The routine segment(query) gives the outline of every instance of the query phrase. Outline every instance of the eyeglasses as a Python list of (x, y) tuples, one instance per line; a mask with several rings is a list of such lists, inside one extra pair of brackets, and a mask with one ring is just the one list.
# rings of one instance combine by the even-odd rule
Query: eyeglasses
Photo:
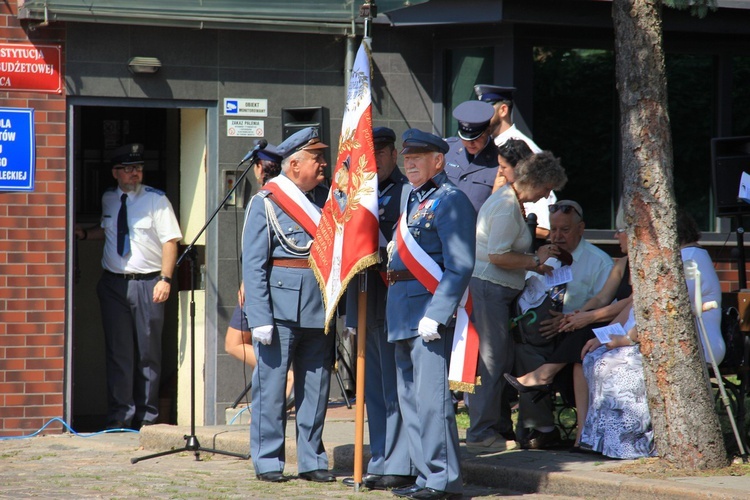
[(581, 213), (575, 206), (571, 205), (552, 204), (548, 206), (549, 212), (554, 213), (559, 210), (564, 214), (568, 214), (574, 211), (582, 220), (583, 218)]
[(140, 164), (136, 164), (138, 165), (126, 165), (115, 167), (115, 169), (122, 170), (127, 174), (130, 174), (134, 172), (132, 171), (142, 172), (144, 168), (144, 165)]
[(620, 228), (615, 230), (615, 234), (618, 235), (625, 233), (627, 230), (627, 228)]

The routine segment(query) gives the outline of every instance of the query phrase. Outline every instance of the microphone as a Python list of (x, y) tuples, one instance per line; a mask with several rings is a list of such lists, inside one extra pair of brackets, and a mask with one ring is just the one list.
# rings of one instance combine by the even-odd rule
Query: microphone
[(244, 163), (254, 156), (258, 151), (264, 149), (268, 145), (268, 141), (265, 139), (261, 139), (256, 142), (255, 147), (247, 153), (243, 159), (241, 160), (240, 164)]
[(530, 251), (533, 253), (536, 249), (536, 229), (538, 224), (537, 221), (537, 215), (533, 213), (529, 213), (526, 218), (526, 222), (529, 228), (531, 234), (532, 240)]

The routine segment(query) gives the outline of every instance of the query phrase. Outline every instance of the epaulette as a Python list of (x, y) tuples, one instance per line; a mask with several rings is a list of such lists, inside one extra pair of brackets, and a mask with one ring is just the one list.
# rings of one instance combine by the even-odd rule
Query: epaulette
[(453, 137), (446, 138), (443, 140), (449, 144), (451, 144), (459, 141), (459, 139), (457, 136), (453, 136)]
[(153, 193), (161, 196), (165, 196), (166, 193), (165, 192), (155, 188), (149, 186), (145, 186), (144, 189), (147, 192)]
[(268, 190), (265, 190), (261, 189), (253, 195), (253, 197), (258, 196), (256, 197), (264, 198), (270, 195), (272, 193)]

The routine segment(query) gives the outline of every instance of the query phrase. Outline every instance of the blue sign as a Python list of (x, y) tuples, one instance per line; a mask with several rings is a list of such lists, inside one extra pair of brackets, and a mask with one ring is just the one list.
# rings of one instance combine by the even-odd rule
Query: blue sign
[(0, 108), (0, 191), (34, 191), (35, 143), (33, 114), (35, 110), (28, 108)]
[(226, 99), (225, 102), (225, 115), (239, 114), (238, 113), (239, 109), (239, 104), (237, 100), (232, 100)]

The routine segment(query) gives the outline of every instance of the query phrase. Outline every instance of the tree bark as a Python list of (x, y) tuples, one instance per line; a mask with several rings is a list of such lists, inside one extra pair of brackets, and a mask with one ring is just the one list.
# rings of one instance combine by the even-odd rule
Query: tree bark
[(635, 315), (644, 359), (644, 371), (658, 455), (680, 468), (703, 469), (725, 466), (728, 462), (718, 419), (704, 374), (702, 353), (697, 342), (696, 329), (686, 286), (676, 229), (676, 205), (673, 186), (673, 163), (671, 129), (667, 108), (667, 89), (662, 37), (660, 0), (613, 0), (613, 16), (615, 31), (616, 77), (620, 102), (623, 185), (623, 199), (629, 239), (629, 256), (633, 282)]

